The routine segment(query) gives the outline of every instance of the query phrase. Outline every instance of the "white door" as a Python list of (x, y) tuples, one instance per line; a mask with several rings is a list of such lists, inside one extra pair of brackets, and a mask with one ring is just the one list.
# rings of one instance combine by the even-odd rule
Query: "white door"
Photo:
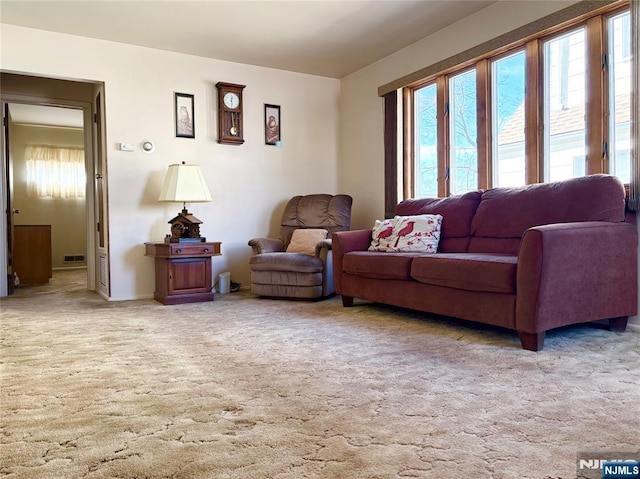
[(94, 215), (93, 222), (94, 226), (95, 258), (95, 290), (107, 300), (110, 294), (110, 289), (108, 234), (108, 209), (106, 181), (107, 176), (105, 147), (104, 140), (104, 94), (102, 85), (96, 85), (93, 104), (93, 162), (94, 184), (93, 192), (94, 198)]

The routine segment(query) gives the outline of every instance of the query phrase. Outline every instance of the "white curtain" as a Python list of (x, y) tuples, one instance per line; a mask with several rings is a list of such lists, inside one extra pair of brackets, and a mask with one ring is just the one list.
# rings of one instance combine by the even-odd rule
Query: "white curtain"
[(84, 156), (84, 149), (79, 147), (62, 147), (43, 145), (26, 146), (25, 152), (27, 171), (27, 191), (29, 197), (72, 198), (85, 198), (86, 178)]

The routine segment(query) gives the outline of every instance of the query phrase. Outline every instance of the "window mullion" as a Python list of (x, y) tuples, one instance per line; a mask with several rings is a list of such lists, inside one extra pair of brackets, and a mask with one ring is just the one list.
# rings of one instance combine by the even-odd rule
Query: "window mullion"
[(587, 167), (587, 174), (603, 173), (608, 171), (606, 164), (607, 160), (603, 146), (607, 140), (607, 129), (608, 119), (606, 106), (605, 86), (606, 64), (603, 60), (606, 51), (605, 46), (603, 20), (602, 15), (587, 20), (587, 40), (586, 111)]
[(542, 142), (544, 126), (542, 120), (542, 89), (541, 75), (542, 67), (541, 43), (538, 39), (526, 43), (526, 84), (525, 107), (525, 156), (526, 160), (525, 179), (526, 184), (538, 183), (542, 181), (542, 167), (543, 163), (542, 152)]
[(437, 131), (438, 159), (438, 197), (444, 197), (449, 196), (450, 192), (449, 155), (449, 131), (448, 110), (448, 82), (446, 76), (441, 76), (436, 79), (437, 95), (437, 116), (438, 120)]
[(491, 114), (491, 97), (489, 75), (490, 68), (488, 60), (481, 60), (476, 66), (477, 123), (477, 144), (478, 166), (478, 188), (483, 189), (487, 189), (491, 187), (492, 182), (491, 128), (492, 121)]
[(405, 87), (402, 91), (403, 131), (404, 136), (403, 141), (403, 169), (404, 173), (403, 192), (403, 197), (408, 198), (415, 197), (415, 177), (416, 171), (414, 157), (415, 146), (414, 121), (413, 122), (415, 105), (413, 99), (414, 91)]

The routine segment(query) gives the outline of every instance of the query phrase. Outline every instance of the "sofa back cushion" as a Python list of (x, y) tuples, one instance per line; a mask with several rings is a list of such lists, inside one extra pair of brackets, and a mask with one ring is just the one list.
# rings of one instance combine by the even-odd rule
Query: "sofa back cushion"
[(466, 252), (471, 238), (471, 224), (482, 195), (482, 191), (474, 191), (459, 195), (443, 198), (406, 199), (395, 206), (395, 215), (404, 216), (410, 216), (427, 214), (442, 215), (442, 222), (438, 252)]
[(469, 252), (516, 254), (523, 234), (529, 228), (545, 224), (590, 221), (621, 222), (625, 220), (625, 188), (618, 178), (609, 175), (597, 174), (558, 182), (537, 184), (516, 188), (495, 188), (484, 192), (471, 225), (472, 238), (469, 247)]

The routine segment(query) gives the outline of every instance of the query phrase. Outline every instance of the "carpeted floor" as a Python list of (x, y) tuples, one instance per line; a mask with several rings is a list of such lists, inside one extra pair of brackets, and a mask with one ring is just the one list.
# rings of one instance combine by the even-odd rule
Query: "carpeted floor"
[(640, 446), (640, 332), (619, 334), (583, 325), (549, 332), (543, 352), (522, 351), (514, 332), (362, 302), (351, 308), (343, 308), (339, 298), (313, 303), (264, 300), (245, 291), (217, 296), (214, 302), (168, 307), (150, 300), (109, 303), (82, 289), (83, 280), (55, 277), (54, 283), (1, 300), (1, 357), (0, 476), (4, 478), (170, 478), (179, 479), (222, 478), (290, 479), (483, 478), (525, 479), (576, 478), (576, 456), (583, 451), (637, 451)]

